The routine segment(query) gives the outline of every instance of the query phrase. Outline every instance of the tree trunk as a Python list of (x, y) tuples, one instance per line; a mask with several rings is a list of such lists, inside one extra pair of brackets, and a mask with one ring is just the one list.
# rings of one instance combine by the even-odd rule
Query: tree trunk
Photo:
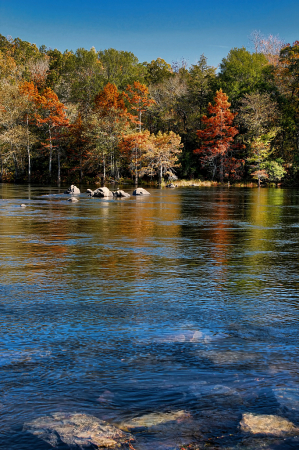
[(12, 154), (14, 162), (15, 168), (15, 181), (17, 180), (19, 175), (18, 172), (18, 164), (15, 152), (13, 150)]
[(105, 182), (106, 176), (106, 166), (105, 161), (105, 157), (103, 154), (103, 182)]
[(138, 165), (137, 163), (138, 159), (137, 154), (138, 150), (136, 146), (135, 148), (135, 185), (137, 188), (138, 184)]
[(57, 182), (59, 186), (61, 182), (61, 172), (60, 155), (60, 150), (58, 146), (57, 151), (57, 163), (58, 167)]
[(29, 128), (28, 113), (26, 118), (27, 132), (27, 145), (28, 163), (28, 181), (30, 184), (31, 178), (31, 160), (30, 147), (29, 132)]
[(223, 183), (224, 177), (224, 156), (225, 155), (221, 154), (220, 161), (220, 182)]
[(52, 167), (52, 157), (53, 149), (52, 142), (51, 129), (49, 124), (49, 140), (50, 146), (49, 163), (49, 175), (51, 179)]
[(163, 166), (161, 163), (159, 174), (159, 182), (160, 186), (162, 184), (163, 170)]
[(80, 181), (82, 184), (83, 176), (82, 161), (82, 151), (80, 151)]

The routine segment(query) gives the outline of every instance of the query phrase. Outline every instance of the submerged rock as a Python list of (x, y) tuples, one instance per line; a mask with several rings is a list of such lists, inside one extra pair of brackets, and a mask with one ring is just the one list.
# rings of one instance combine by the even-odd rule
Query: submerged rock
[(280, 404), (282, 406), (287, 408), (292, 411), (293, 414), (295, 410), (298, 414), (299, 412), (299, 390), (296, 388), (285, 388), (281, 387), (281, 388), (272, 389), (275, 395), (277, 400)]
[(255, 434), (264, 434), (276, 436), (286, 436), (299, 435), (299, 429), (293, 423), (286, 419), (278, 416), (272, 415), (260, 415), (249, 413), (243, 414), (242, 419), (240, 423), (240, 427), (243, 432)]
[(81, 414), (55, 413), (48, 416), (45, 416), (24, 424), (23, 430), (29, 432), (55, 447), (64, 443), (71, 447), (83, 449), (92, 446), (96, 448), (107, 448), (111, 449), (118, 448), (122, 445), (134, 441), (133, 436), (93, 416)]
[(26, 205), (25, 204), (21, 204), (20, 207), (25, 208), (26, 208)]
[(138, 188), (133, 191), (133, 195), (137, 196), (138, 195), (150, 195), (150, 193), (144, 189), (142, 188)]
[(47, 351), (26, 350), (22, 351), (1, 351), (0, 354), (0, 367), (8, 365), (19, 364), (30, 362), (34, 361), (35, 362), (40, 360), (40, 358), (48, 357), (51, 353)]
[(120, 425), (121, 429), (128, 431), (138, 428), (144, 427), (148, 428), (173, 421), (183, 420), (184, 419), (188, 419), (191, 417), (189, 413), (183, 410), (173, 412), (165, 413), (152, 413), (141, 416), (133, 419)]
[(80, 189), (75, 186), (76, 185), (71, 185), (70, 188), (67, 189), (64, 193), (64, 194), (75, 195), (80, 194)]
[(100, 187), (102, 188), (98, 188), (94, 191), (90, 195), (94, 197), (101, 197), (99, 198), (108, 197), (113, 197), (113, 193), (106, 187)]
[(69, 202), (75, 203), (79, 201), (77, 198), (71, 197), (73, 198), (68, 199)]
[(130, 197), (130, 194), (129, 194), (122, 190), (118, 190), (114, 192), (113, 191), (113, 196), (120, 198), (123, 198), (121, 197), (125, 198)]

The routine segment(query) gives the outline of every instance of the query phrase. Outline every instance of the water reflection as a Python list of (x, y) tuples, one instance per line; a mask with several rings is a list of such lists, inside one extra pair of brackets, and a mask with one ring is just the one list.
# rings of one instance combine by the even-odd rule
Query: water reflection
[[(282, 416), (299, 425), (298, 354), (298, 219), (299, 197), (296, 190), (268, 189), (200, 189), (152, 190), (151, 196), (106, 201), (81, 194), (78, 203), (73, 204), (56, 188), (1, 185), (0, 232), (0, 265), (1, 273), (0, 296), (1, 331), (0, 350), (1, 391), (0, 404), (0, 448), (22, 450), (51, 448), (22, 432), (23, 422), (54, 412), (83, 412), (120, 424), (141, 416), (186, 411), (188, 421), (167, 423), (137, 435), (136, 449), (174, 449), (183, 444), (195, 442), (202, 446), (217, 439), (217, 445), (223, 448), (254, 448), (266, 444), (270, 448), (292, 448), (296, 443), (295, 438), (266, 442), (246, 441), (238, 425), (244, 413), (273, 414)], [(24, 201), (27, 209), (19, 208)]]

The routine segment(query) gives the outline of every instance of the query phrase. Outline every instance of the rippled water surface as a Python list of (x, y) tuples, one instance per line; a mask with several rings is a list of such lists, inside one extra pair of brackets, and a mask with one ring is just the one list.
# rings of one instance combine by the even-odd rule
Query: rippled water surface
[(146, 414), (186, 411), (191, 418), (137, 432), (134, 448), (144, 450), (177, 449), (183, 444), (200, 443), (208, 448), (267, 448), (276, 449), (299, 448), (299, 438), (266, 440), (259, 444), (247, 444), (238, 426), (243, 413), (276, 414), (299, 425), (298, 327), (299, 309), (298, 253), (299, 249), (299, 194), (298, 190), (268, 189), (208, 188), (152, 189), (150, 196), (108, 201), (80, 195), (78, 203), (70, 203), (59, 188), (4, 185), (0, 187), (0, 318), (0, 448), (7, 450), (48, 450), (50, 445), (23, 431), (23, 423), (54, 412), (81, 412), (118, 424)]

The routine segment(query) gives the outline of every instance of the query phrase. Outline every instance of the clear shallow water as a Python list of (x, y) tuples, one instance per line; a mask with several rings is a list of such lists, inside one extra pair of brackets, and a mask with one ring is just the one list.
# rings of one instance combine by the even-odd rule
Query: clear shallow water
[[(299, 426), (299, 377), (298, 373), (299, 283), (298, 279), (299, 221), (299, 192), (295, 190), (269, 189), (200, 189), (150, 190), (152, 196), (119, 200), (92, 199), (81, 193), (79, 203), (71, 204), (58, 188), (0, 185), (0, 318), (0, 448), (7, 450), (48, 450), (51, 446), (22, 431), (24, 422), (58, 411), (87, 413), (116, 424), (148, 413), (186, 410), (193, 419), (176, 427), (137, 434), (136, 450), (178, 449), (180, 444), (202, 440), (217, 448), (238, 448), (243, 438), (238, 428), (242, 413), (276, 414), (288, 418)], [(295, 438), (271, 442), (269, 449), (299, 448), (299, 441)], [(19, 208), (24, 202), (28, 208)]]

